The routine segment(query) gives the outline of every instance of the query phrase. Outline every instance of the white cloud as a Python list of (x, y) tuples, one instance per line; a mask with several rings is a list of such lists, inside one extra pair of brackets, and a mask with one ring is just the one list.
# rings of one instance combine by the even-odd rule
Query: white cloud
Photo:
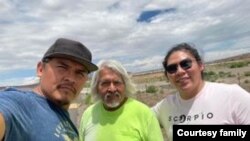
[(126, 67), (130, 68), (134, 68), (138, 69), (135, 71), (137, 72), (148, 70), (151, 70), (158, 69), (162, 68), (162, 64), (161, 63), (163, 60), (164, 56), (151, 56), (143, 59), (135, 60), (131, 63), (125, 64), (123, 65)]
[[(175, 44), (182, 42), (192, 42), (204, 52), (206, 60), (215, 59), (222, 56), (224, 57), (243, 52), (250, 52), (250, 15), (248, 14), (250, 10), (250, 1), (238, 0), (223, 0), (219, 1), (199, 0), (192, 0), (188, 1), (184, 0), (172, 0), (168, 1), (164, 0), (125, 0), (127, 1), (115, 0), (49, 0), (40, 1), (28, 0), (21, 1), (15, 0), (11, 1), (7, 0), (0, 1), (0, 41), (1, 45), (0, 50), (0, 86), (6, 78), (6, 72), (13, 72), (28, 69), (35, 69), (37, 63), (50, 45), (59, 37), (65, 37), (75, 39), (84, 43), (93, 53), (93, 58), (95, 62), (101, 59), (117, 59), (127, 66), (128, 71), (144, 71), (153, 69), (157, 67), (161, 67), (161, 62), (167, 50)], [(141, 12), (146, 10), (163, 9), (169, 9), (170, 7), (176, 10), (155, 16), (151, 23), (139, 23), (136, 21)], [(11, 78), (20, 73), (14, 73), (9, 77)], [(223, 56), (219, 53), (223, 51)], [(16, 83), (22, 83), (17, 81)]]
[(39, 82), (39, 79), (36, 77), (26, 77), (24, 78), (13, 78), (3, 81), (1, 86), (15, 86), (24, 85), (28, 85), (35, 84)]

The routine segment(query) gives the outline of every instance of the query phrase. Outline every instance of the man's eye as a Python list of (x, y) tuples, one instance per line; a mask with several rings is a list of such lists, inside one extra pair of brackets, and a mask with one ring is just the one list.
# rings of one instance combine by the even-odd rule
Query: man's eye
[(66, 69), (66, 66), (58, 65), (57, 67), (59, 68)]
[(122, 84), (122, 82), (120, 81), (115, 81), (113, 82), (115, 86), (118, 86)]
[(123, 84), (123, 82), (121, 81), (101, 81), (100, 84), (102, 86), (108, 86), (112, 84), (115, 86), (119, 86)]
[(105, 82), (101, 82), (101, 85), (103, 86), (107, 86), (111, 83), (107, 81), (103, 81)]
[(79, 74), (83, 77), (87, 77), (88, 73), (86, 72), (80, 72)]

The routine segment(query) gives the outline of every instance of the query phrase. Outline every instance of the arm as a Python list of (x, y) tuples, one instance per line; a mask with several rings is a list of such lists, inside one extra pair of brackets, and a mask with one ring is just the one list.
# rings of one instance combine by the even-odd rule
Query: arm
[(163, 135), (161, 129), (159, 125), (159, 123), (155, 116), (153, 115), (152, 115), (149, 121), (148, 126), (146, 129), (147, 129), (148, 141), (163, 141)]
[(3, 116), (0, 112), (0, 141), (4, 139), (3, 138), (5, 133), (5, 121)]
[(231, 106), (234, 107), (234, 111), (235, 121), (236, 124), (245, 124), (249, 125), (250, 123), (250, 93), (249, 93), (245, 90), (239, 86), (237, 84), (236, 87), (234, 91), (231, 92), (234, 94), (234, 98), (233, 99), (234, 105)]
[(84, 125), (83, 120), (84, 119), (83, 114), (80, 121), (79, 134), (79, 141), (84, 141), (85, 140), (84, 133), (84, 128), (83, 125), (84, 127), (83, 123)]

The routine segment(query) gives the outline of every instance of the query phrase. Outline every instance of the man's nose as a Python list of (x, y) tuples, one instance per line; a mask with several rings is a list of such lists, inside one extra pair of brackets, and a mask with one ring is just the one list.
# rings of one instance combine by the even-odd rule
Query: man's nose
[(69, 81), (70, 82), (75, 83), (76, 79), (75, 73), (70, 71), (68, 71), (68, 72), (65, 76), (65, 80)]
[(115, 92), (117, 89), (113, 82), (111, 82), (108, 88), (108, 91), (113, 92)]

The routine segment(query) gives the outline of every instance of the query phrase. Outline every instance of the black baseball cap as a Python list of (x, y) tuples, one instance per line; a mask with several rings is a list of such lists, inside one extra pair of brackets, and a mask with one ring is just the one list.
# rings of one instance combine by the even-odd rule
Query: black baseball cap
[(86, 47), (81, 43), (80, 42), (64, 38), (60, 38), (56, 40), (56, 41), (47, 51), (44, 55), (42, 59), (42, 61), (44, 61), (48, 58), (58, 57), (67, 58), (75, 61), (81, 64), (87, 69), (89, 73), (94, 71), (98, 69), (98, 67), (94, 64), (92, 62), (92, 55), (88, 48)]

